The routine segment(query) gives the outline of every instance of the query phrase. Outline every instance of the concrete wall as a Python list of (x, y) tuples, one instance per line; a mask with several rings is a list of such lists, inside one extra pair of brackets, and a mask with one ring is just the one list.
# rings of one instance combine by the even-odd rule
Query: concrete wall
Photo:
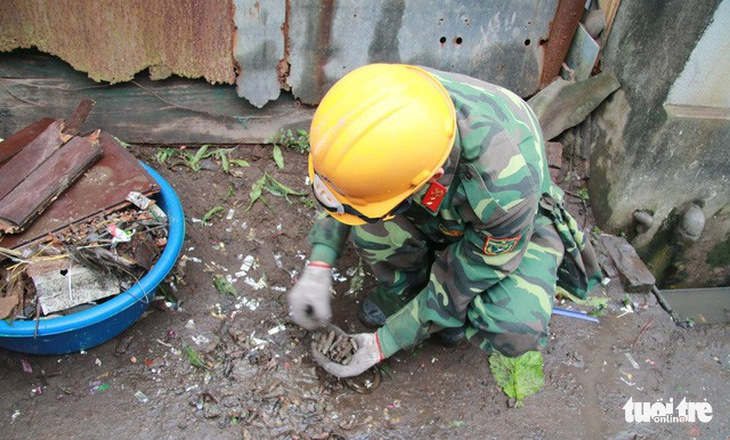
[[(730, 0), (708, 0), (700, 2), (687, 2), (683, 0), (623, 0), (602, 55), (602, 67), (616, 74), (622, 86), (594, 115), (591, 121), (593, 135), (590, 144), (592, 166), (589, 186), (592, 204), (600, 226), (606, 231), (626, 233), (645, 261), (649, 263), (660, 284), (691, 287), (727, 285), (730, 281), (730, 121), (726, 100), (715, 100), (705, 105), (706, 100), (690, 101), (693, 88), (702, 89), (701, 85), (687, 81), (689, 72), (698, 70), (696, 60), (707, 59), (707, 53), (720, 53), (724, 58), (703, 65), (705, 80), (723, 86), (710, 89), (713, 94), (728, 97), (727, 70), (719, 68), (730, 59), (730, 39), (725, 36), (718, 39), (717, 25), (727, 24)], [(637, 211), (642, 213), (638, 218), (654, 221), (637, 224)], [(674, 100), (667, 102), (672, 89)]]

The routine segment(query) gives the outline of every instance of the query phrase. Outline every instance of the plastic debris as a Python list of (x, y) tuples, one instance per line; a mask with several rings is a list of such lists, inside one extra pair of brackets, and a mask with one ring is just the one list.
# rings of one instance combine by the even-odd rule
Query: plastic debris
[(239, 309), (244, 306), (251, 310), (252, 311), (254, 311), (259, 307), (260, 303), (258, 300), (253, 299), (249, 299), (245, 297), (243, 297), (241, 302), (237, 303), (235, 307)]
[(195, 343), (198, 346), (204, 345), (210, 343), (210, 339), (203, 335), (199, 335), (197, 336), (192, 336), (191, 338)]
[(268, 330), (268, 334), (271, 335), (273, 335), (285, 330), (285, 326), (284, 324), (280, 324)]
[(580, 312), (569, 310), (554, 307), (552, 313), (553, 315), (557, 315), (575, 318), (592, 322), (599, 323), (600, 321), (596, 318)]
[(244, 280), (244, 283), (251, 287), (255, 290), (259, 290), (267, 287), (268, 285), (266, 278), (266, 276), (264, 275), (257, 281), (250, 277), (246, 277)]
[(251, 255), (247, 255), (243, 260), (238, 272), (235, 273), (235, 276), (241, 278), (239, 277), (244, 277), (254, 265), (255, 263), (255, 258)]
[(639, 365), (635, 360), (632, 355), (628, 352), (625, 352), (625, 355), (628, 360), (634, 369), (638, 370), (640, 369)]
[(134, 395), (137, 400), (141, 403), (148, 403), (149, 399), (144, 393), (138, 390), (137, 390)]
[(23, 370), (25, 373), (32, 374), (33, 370), (29, 360), (27, 360), (29, 359), (24, 357), (20, 359), (20, 360)]
[(159, 220), (167, 219), (167, 216), (161, 208), (153, 201), (144, 195), (138, 192), (133, 191), (128, 194), (126, 199), (142, 210), (148, 210)]
[(131, 242), (131, 234), (116, 226), (116, 224), (112, 224), (107, 227), (107, 231), (113, 236), (112, 240), (112, 244), (123, 242)]

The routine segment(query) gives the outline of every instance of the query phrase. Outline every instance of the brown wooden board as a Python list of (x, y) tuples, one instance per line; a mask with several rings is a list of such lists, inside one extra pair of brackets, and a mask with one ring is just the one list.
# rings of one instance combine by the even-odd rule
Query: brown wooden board
[(71, 224), (88, 218), (103, 211), (117, 209), (130, 204), (125, 200), (130, 191), (137, 191), (149, 196), (160, 191), (156, 182), (144, 169), (136, 158), (130, 153), (111, 135), (101, 131), (98, 140), (103, 149), (103, 157), (65, 192), (22, 234), (3, 236), (0, 240), (0, 247), (13, 249), (45, 237), (48, 233), (60, 230)]
[(55, 120), (51, 118), (43, 118), (29, 125), (17, 132), (11, 135), (0, 143), (0, 165), (1, 165), (11, 158), (26, 146), (34, 139), (47, 129)]
[(17, 153), (0, 168), (0, 199), (4, 198), (15, 188), (22, 182), (37, 168), (47, 160), (64, 142), (61, 132), (63, 128), (63, 120), (57, 120), (50, 125), (39, 135), (29, 142), (30, 143)]
[(7, 233), (13, 233), (22, 232), (29, 223), (38, 216), (67, 188), (102, 155), (102, 149), (100, 145), (90, 142), (87, 138), (74, 137), (61, 148), (55, 150), (53, 154), (30, 174), (6, 196), (0, 200), (0, 231)]
[(92, 110), (95, 104), (95, 101), (88, 99), (84, 99), (79, 104), (71, 117), (66, 120), (63, 133), (67, 135), (76, 135), (79, 131), (81, 126)]

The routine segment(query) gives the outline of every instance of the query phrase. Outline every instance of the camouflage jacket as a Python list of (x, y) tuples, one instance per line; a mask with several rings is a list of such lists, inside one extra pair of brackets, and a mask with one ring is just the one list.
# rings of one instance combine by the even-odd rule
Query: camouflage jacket
[[(430, 70), (447, 90), (455, 105), (458, 131), (454, 147), (444, 166), (445, 174), (438, 180), (439, 186), (426, 186), (413, 195), (413, 206), (404, 215), (442, 249), (431, 269), (431, 281), (427, 288), (437, 290), (438, 295), (470, 297), (487, 290), (518, 267), (531, 236), (542, 193), (549, 193), (557, 200), (562, 199), (562, 191), (550, 182), (541, 129), (533, 112), (521, 98), (506, 89), (462, 75)], [(309, 237), (313, 245), (311, 258), (333, 264), (346, 240), (350, 228), (323, 213), (317, 221)]]

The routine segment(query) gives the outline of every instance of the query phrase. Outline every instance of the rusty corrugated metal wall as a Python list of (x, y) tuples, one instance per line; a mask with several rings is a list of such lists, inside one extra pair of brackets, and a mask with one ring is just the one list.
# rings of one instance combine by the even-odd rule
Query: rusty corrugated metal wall
[(358, 66), (373, 62), (403, 62), (459, 72), (502, 85), (525, 97), (536, 92), (544, 81), (546, 53), (559, 4), (569, 0), (466, 0), (458, 2), (447, 0), (390, 0), (376, 1), (336, 0), (29, 0), (3, 0), (0, 4), (0, 52), (19, 47), (33, 47), (58, 56), (96, 81), (123, 82), (149, 67), (152, 78), (163, 78), (171, 74), (193, 78), (202, 77), (213, 83), (237, 84), (237, 93), (259, 108), (278, 97), (282, 90), (289, 90), (304, 103), (316, 104), (335, 81)]
[(60, 57), (78, 70), (88, 73), (92, 80), (114, 83), (132, 80), (135, 74), (149, 67), (152, 76), (161, 79), (173, 74), (191, 78), (202, 77), (212, 83), (233, 84), (236, 78), (235, 63), (231, 49), (235, 36), (232, 3), (228, 0), (1, 0), (0, 4), (0, 51), (32, 47)]

